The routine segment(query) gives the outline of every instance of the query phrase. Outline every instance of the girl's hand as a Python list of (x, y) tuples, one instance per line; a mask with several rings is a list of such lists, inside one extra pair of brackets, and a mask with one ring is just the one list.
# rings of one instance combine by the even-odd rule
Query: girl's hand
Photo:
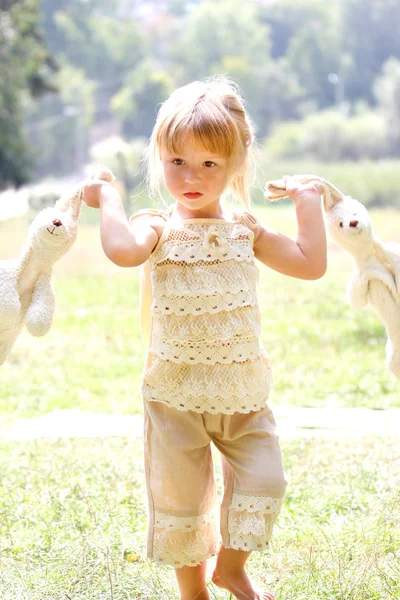
[(290, 199), (295, 202), (303, 198), (318, 197), (318, 199), (323, 192), (323, 188), (322, 184), (311, 177), (309, 179), (305, 179), (301, 184), (296, 179), (289, 176), (284, 176), (283, 179), (285, 181), (287, 193)]
[(100, 208), (100, 199), (103, 187), (106, 186), (110, 186), (110, 183), (106, 182), (102, 180), (86, 180), (83, 184), (83, 192), (82, 199), (89, 207), (94, 208)]

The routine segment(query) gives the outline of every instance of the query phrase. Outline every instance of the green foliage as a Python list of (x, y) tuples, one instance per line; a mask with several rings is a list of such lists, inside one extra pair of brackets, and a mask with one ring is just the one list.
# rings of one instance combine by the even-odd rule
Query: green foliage
[(400, 38), (395, 23), (400, 23), (400, 3), (396, 0), (347, 0), (341, 3), (342, 16), (341, 21), (342, 42), (344, 51), (352, 57), (352, 64), (348, 74), (348, 84), (346, 88), (346, 95), (351, 101), (362, 98), (373, 103), (373, 82), (384, 64), (391, 56), (400, 57)]
[(38, 4), (36, 0), (25, 0), (21, 2), (9, 2), (4, 6), (0, 8), (0, 188), (10, 184), (20, 185), (28, 179), (33, 160), (26, 147), (21, 130), (23, 116), (21, 95), (25, 92), (37, 97), (49, 90), (54, 89), (51, 80), (51, 74), (54, 69), (54, 64), (44, 47), (39, 25), (39, 17)]
[(58, 95), (53, 94), (45, 96), (40, 102), (26, 104), (26, 113), (27, 117), (25, 127), (26, 138), (31, 148), (41, 158), (37, 161), (36, 170), (37, 177), (44, 176), (48, 173), (61, 175), (72, 172), (79, 172), (82, 168), (87, 159), (88, 128), (92, 125), (94, 114), (94, 101), (95, 87), (94, 82), (86, 78), (84, 70), (67, 64), (58, 71), (55, 82), (59, 91)]
[[(315, 160), (296, 159), (296, 160), (279, 159), (267, 154), (260, 161), (258, 181), (253, 194), (253, 202), (264, 206), (267, 202), (262, 194), (266, 180), (278, 179), (285, 175), (314, 173), (334, 183), (341, 191), (354, 197), (369, 207), (395, 207), (400, 210), (400, 194), (398, 180), (400, 165), (399, 161), (393, 160), (385, 160), (373, 161), (369, 160), (354, 162), (334, 162), (326, 163)], [(269, 205), (275, 208), (280, 203)], [(393, 240), (399, 237), (393, 233)]]
[(382, 117), (377, 114), (370, 112), (349, 118), (338, 110), (321, 111), (309, 116), (302, 121), (290, 122), (278, 125), (267, 141), (267, 151), (275, 156), (285, 158), (295, 158), (301, 156), (305, 158), (312, 158), (327, 162), (352, 160), (379, 159), (386, 155), (388, 142), (385, 123)]
[(379, 109), (385, 120), (390, 149), (396, 156), (400, 156), (400, 60), (393, 57), (388, 60), (383, 66), (381, 75), (377, 79), (374, 86), (374, 93), (377, 100)]
[(316, 108), (324, 108), (335, 103), (334, 91), (328, 80), (328, 73), (339, 72), (340, 54), (340, 41), (335, 23), (325, 18), (307, 22), (304, 27), (294, 34), (288, 45), (286, 55), (291, 73), (296, 73), (303, 87), (306, 91), (307, 97), (316, 101)]
[(170, 56), (173, 62), (185, 65), (185, 81), (205, 77), (216, 69), (226, 57), (240, 57), (248, 64), (250, 69), (260, 70), (264, 68), (270, 59), (270, 52), (269, 31), (267, 26), (260, 23), (257, 16), (257, 9), (253, 3), (244, 4), (238, 0), (224, 0), (218, 3), (206, 0), (198, 5), (191, 13), (180, 36), (171, 47)]
[(85, 70), (87, 77), (101, 80), (111, 78), (132, 67), (144, 57), (145, 40), (141, 35), (135, 22), (131, 21), (120, 21), (114, 18), (94, 13), (86, 15), (78, 7), (76, 11), (62, 12), (55, 13), (54, 18), (56, 28), (63, 37), (63, 57), (72, 64)]
[(43, 22), (49, 47), (58, 57), (61, 62), (67, 62), (84, 70), (87, 77), (95, 79), (115, 78), (116, 75), (130, 68), (143, 58), (146, 48), (146, 38), (140, 33), (138, 25), (134, 19), (126, 19), (118, 18), (118, 8), (121, 3), (117, 0), (60, 0), (56, 3), (52, 0), (40, 0)]
[(142, 167), (141, 162), (146, 142), (146, 138), (137, 138), (131, 142), (127, 142), (118, 136), (112, 138), (108, 138), (92, 147), (91, 152), (91, 159), (94, 164), (105, 165), (111, 169), (117, 180), (117, 184), (120, 188), (121, 195), (126, 211), (128, 215), (134, 212), (132, 204), (133, 199), (137, 209), (144, 202), (143, 207), (147, 205), (147, 197), (141, 198), (145, 192), (141, 184), (142, 180)]
[(244, 94), (250, 114), (257, 127), (259, 136), (264, 136), (274, 122), (287, 118), (295, 118), (299, 116), (299, 103), (304, 95), (296, 74), (288, 68), (287, 60), (272, 61), (270, 55), (270, 31), (268, 26), (260, 20), (259, 8), (251, 3), (244, 5), (236, 0), (219, 3), (201, 2), (188, 19), (186, 29), (170, 47), (170, 58), (177, 66), (177, 82), (181, 83), (219, 73), (225, 73), (238, 83)]
[(125, 78), (124, 84), (113, 98), (111, 102), (111, 107), (114, 113), (121, 121), (123, 134), (129, 139), (135, 136), (144, 136), (149, 137), (155, 122), (156, 116), (156, 106), (165, 100), (173, 90), (173, 83), (169, 74), (163, 70), (157, 70), (150, 61), (142, 61), (132, 73)]
[(334, 3), (315, 2), (315, 0), (298, 0), (294, 3), (293, 0), (275, 0), (260, 5), (260, 17), (261, 21), (267, 23), (270, 29), (271, 45), (271, 53), (274, 58), (279, 58), (286, 55), (292, 39), (298, 34), (320, 25), (321, 27), (334, 18), (337, 18), (337, 11)]
[[(225, 73), (240, 84), (260, 139), (271, 134), (282, 121), (297, 121), (321, 109), (350, 107), (350, 114), (355, 113), (353, 104), (363, 102), (367, 108), (376, 102), (387, 133), (384, 140), (380, 117), (363, 115), (343, 123), (329, 113), (322, 114), (320, 120), (326, 119), (326, 126), (310, 122), (309, 142), (301, 153), (322, 159), (328, 154), (330, 159), (363, 157), (398, 156), (400, 143), (398, 75), (393, 57), (400, 57), (400, 41), (393, 24), (400, 20), (400, 6), (397, 0), (337, 0), (327, 3), (310, 0), (272, 0), (268, 2), (231, 0), (216, 2), (210, 0), (128, 3), (123, 0), (10, 0), (3, 4), (0, 37), (0, 159), (0, 177), (22, 182), (28, 175), (28, 161), (20, 128), (24, 113), (28, 120), (29, 140), (38, 163), (35, 176), (51, 171), (68, 173), (85, 160), (92, 126), (97, 125), (93, 138), (98, 139), (98, 133), (113, 126), (116, 133), (127, 137), (148, 136), (154, 123), (157, 107), (175, 87), (208, 75)], [(58, 85), (60, 98), (50, 97), (33, 108), (26, 93), (36, 96)], [(332, 154), (317, 139), (321, 130), (327, 139), (338, 142)], [(294, 125), (289, 123), (290, 130), (283, 130), (282, 146), (295, 134)], [(63, 75), (56, 82), (53, 72), (55, 62), (62, 68)], [(56, 150), (62, 138), (65, 158), (60, 161)], [(77, 97), (81, 122), (73, 117), (70, 108), (77, 110)], [(44, 47), (41, 25), (45, 32), (48, 51)], [(79, 125), (86, 129), (79, 138)], [(68, 72), (72, 83), (68, 93)], [(294, 156), (294, 148), (284, 156)]]

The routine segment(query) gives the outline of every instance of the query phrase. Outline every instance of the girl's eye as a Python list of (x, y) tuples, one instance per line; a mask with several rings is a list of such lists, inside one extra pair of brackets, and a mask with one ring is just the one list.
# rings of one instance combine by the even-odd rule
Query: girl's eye
[(205, 165), (210, 168), (211, 167), (217, 166), (215, 165), (217, 164), (212, 161), (205, 161), (204, 165), (205, 163)]
[(179, 166), (182, 165), (184, 161), (181, 159), (175, 159), (171, 162), (174, 162), (172, 163)]

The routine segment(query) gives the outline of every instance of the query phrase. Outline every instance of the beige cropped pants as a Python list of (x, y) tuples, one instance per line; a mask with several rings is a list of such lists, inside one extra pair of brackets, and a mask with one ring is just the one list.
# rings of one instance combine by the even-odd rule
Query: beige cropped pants
[[(261, 551), (268, 546), (273, 526), (281, 507), (286, 485), (275, 421), (271, 410), (267, 408), (245, 414), (240, 413), (226, 414), (196, 413), (192, 411), (180, 411), (155, 401), (144, 401), (144, 454), (149, 513), (147, 555), (149, 559), (178, 568), (186, 565), (194, 566), (217, 553), (221, 533), (223, 545), (227, 548)], [(217, 498), (210, 442), (221, 452), (224, 486), (224, 493), (220, 511), (220, 525), (218, 526)]]

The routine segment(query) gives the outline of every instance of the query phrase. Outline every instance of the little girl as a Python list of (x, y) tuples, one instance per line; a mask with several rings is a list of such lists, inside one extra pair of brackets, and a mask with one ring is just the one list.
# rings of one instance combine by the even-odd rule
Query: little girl
[[(205, 580), (207, 559), (218, 551), (217, 506), (210, 441), (221, 451), (225, 492), (220, 509), (220, 532), (222, 537), (212, 581), (241, 600), (271, 600), (272, 594), (256, 589), (243, 568), (251, 552), (266, 549), (281, 506), (286, 484), (274, 417), (267, 403), (271, 385), (271, 367), (260, 338), (260, 315), (256, 293), (258, 270), (254, 258), (281, 273), (304, 279), (318, 279), (326, 271), (326, 242), (318, 184), (288, 185), (288, 193), (296, 206), (298, 233), (296, 242), (264, 225), (249, 212), (249, 192), (252, 168), (253, 129), (236, 86), (225, 77), (216, 77), (181, 87), (161, 106), (148, 148), (150, 189), (157, 189), (160, 174), (175, 203), (165, 210), (140, 210), (127, 221), (119, 195), (113, 186), (100, 181), (86, 184), (83, 198), (89, 206), (101, 208), (101, 241), (106, 255), (119, 266), (143, 266), (141, 294), (142, 330), (149, 344), (142, 380), (145, 426), (145, 467), (149, 509), (147, 556), (158, 563), (174, 566), (182, 600), (210, 600)], [(247, 210), (228, 215), (220, 199), (228, 190), (241, 199)]]

